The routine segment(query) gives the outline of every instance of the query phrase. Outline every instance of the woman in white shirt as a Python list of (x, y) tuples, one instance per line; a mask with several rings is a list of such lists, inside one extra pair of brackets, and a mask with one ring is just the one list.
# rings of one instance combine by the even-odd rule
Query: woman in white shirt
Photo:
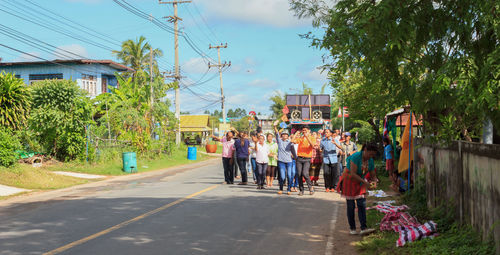
[(254, 138), (254, 142), (256, 143), (255, 149), (256, 155), (257, 170), (256, 174), (257, 182), (257, 189), (264, 189), (265, 180), (269, 159), (270, 150), (268, 145), (265, 143), (265, 139), (264, 135), (259, 135), (257, 141), (257, 138)]

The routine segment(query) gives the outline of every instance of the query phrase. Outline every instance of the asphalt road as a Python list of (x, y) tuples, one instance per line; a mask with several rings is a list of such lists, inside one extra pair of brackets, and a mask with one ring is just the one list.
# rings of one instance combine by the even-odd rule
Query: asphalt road
[(277, 181), (272, 189), (256, 190), (256, 186), (222, 185), (223, 175), (220, 160), (212, 160), (205, 163), (130, 177), (126, 177), (109, 182), (102, 182), (57, 192), (49, 198), (41, 198), (37, 201), (37, 196), (8, 205), (0, 205), (0, 254), (189, 254), (331, 254), (334, 244), (332, 233), (338, 217), (345, 217), (339, 212), (343, 203), (336, 194), (322, 192), (321, 187), (312, 197), (307, 193), (302, 198), (295, 193), (290, 196), (277, 194)]

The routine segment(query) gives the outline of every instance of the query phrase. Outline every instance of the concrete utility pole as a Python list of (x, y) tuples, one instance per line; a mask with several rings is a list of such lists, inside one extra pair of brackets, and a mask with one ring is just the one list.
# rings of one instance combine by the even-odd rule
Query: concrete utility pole
[(173, 4), (174, 10), (174, 16), (169, 16), (163, 17), (168, 19), (169, 22), (174, 23), (174, 37), (175, 45), (174, 43), (175, 53), (175, 81), (177, 82), (177, 86), (175, 90), (175, 109), (176, 107), (175, 115), (178, 121), (178, 125), (176, 135), (176, 144), (179, 145), (181, 140), (180, 125), (180, 91), (179, 87), (180, 75), (179, 68), (178, 37), (178, 21), (182, 20), (178, 15), (178, 4), (187, 3), (191, 3), (191, 1), (181, 1), (175, 0), (173, 1), (163, 2), (159, 0), (159, 4)]
[(210, 63), (208, 64), (209, 68), (214, 67), (218, 67), (220, 79), (221, 95), (221, 99), (223, 118), (223, 123), (225, 126), (226, 122), (225, 99), (223, 89), (222, 69), (222, 68), (227, 66), (231, 66), (231, 62), (227, 63), (228, 62), (221, 63), (221, 59), (220, 50), (222, 48), (227, 48), (227, 44), (221, 44), (222, 45), (214, 46), (209, 45), (209, 49), (211, 49), (216, 48), (218, 52), (218, 64), (213, 64), (213, 65)]
[(153, 135), (153, 131), (155, 127), (155, 124), (153, 114), (154, 101), (154, 97), (153, 92), (154, 94), (153, 87), (153, 49), (154, 48), (150, 47), (150, 98), (151, 108), (150, 106), (151, 122), (152, 126), (151, 127), (151, 135)]

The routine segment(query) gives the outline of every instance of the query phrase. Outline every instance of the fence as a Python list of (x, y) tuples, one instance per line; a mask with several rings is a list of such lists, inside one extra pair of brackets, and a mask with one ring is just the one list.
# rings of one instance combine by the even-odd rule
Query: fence
[(497, 254), (500, 255), (500, 145), (492, 145), (457, 141), (446, 147), (426, 144), (418, 140), (415, 152), (415, 169), (425, 169), (428, 207), (437, 207), (442, 203), (451, 203), (456, 209), (456, 217), (460, 222), (472, 225), (486, 239), (491, 233), (497, 245)]

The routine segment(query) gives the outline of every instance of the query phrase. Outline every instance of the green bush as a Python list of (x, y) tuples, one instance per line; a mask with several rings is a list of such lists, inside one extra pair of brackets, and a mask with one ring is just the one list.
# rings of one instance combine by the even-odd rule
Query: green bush
[(91, 105), (86, 93), (77, 86), (76, 82), (68, 80), (47, 80), (36, 83), (32, 88), (32, 111), (29, 119), (30, 129), (36, 133), (40, 144), (44, 152), (64, 161), (71, 160), (78, 158), (84, 158), (86, 147), (86, 128), (91, 122)]
[(0, 128), (0, 166), (8, 167), (13, 165), (16, 162), (17, 158), (15, 151), (19, 149), (21, 147), (18, 138), (14, 135), (9, 130), (4, 128)]
[(21, 79), (15, 78), (15, 75), (11, 73), (6, 73), (2, 72), (0, 75), (0, 125), (15, 130), (21, 129), (25, 124), (28, 115), (30, 104), (30, 97), (29, 90), (25, 83)]
[(375, 137), (375, 132), (368, 122), (358, 120), (354, 122), (356, 123), (356, 127), (350, 130), (351, 134), (355, 134), (357, 131), (358, 133), (358, 142), (362, 144), (374, 141)]

